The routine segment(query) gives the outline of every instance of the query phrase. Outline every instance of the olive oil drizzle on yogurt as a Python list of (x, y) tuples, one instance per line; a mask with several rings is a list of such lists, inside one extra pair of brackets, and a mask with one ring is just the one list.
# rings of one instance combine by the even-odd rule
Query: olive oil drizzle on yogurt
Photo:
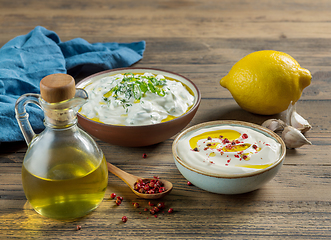
[(89, 102), (81, 108), (80, 113), (86, 117), (99, 122), (116, 125), (125, 125), (129, 126), (153, 124), (171, 120), (185, 114), (193, 105), (194, 101), (194, 97), (187, 87), (180, 82), (167, 78), (162, 75), (155, 75), (150, 73), (138, 74), (126, 73), (124, 74), (119, 74), (102, 78), (86, 86), (85, 89), (89, 95)]
[[(216, 127), (208, 129), (201, 129), (189, 134), (180, 140), (177, 149), (178, 154), (181, 159), (189, 159), (189, 165), (193, 166), (197, 166), (197, 169), (203, 168), (205, 171), (213, 173), (242, 173), (251, 172), (271, 166), (278, 159), (280, 152), (280, 144), (273, 139), (261, 133), (245, 127), (230, 126), (226, 126), (220, 129)], [(180, 157), (185, 155), (185, 157)]]

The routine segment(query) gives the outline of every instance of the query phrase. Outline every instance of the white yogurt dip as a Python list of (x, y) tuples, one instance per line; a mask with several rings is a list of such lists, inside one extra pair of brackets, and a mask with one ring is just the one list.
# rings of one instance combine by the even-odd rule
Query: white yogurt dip
[(168, 79), (161, 75), (155, 75), (151, 73), (138, 74), (126, 73), (124, 74), (119, 74), (102, 78), (88, 85), (84, 88), (87, 92), (89, 96), (88, 102), (81, 108), (80, 113), (86, 117), (103, 123), (116, 125), (133, 126), (154, 124), (173, 119), (182, 115), (188, 111), (194, 102), (194, 97), (183, 84), (177, 81)]
[(274, 139), (266, 135), (261, 132), (248, 127), (229, 125), (221, 125), (201, 128), (182, 136), (178, 142), (176, 150), (180, 159), (192, 168), (201, 170), (204, 172), (214, 174), (240, 174), (252, 172), (269, 167), (273, 164), (280, 158), (281, 150), (281, 144)]

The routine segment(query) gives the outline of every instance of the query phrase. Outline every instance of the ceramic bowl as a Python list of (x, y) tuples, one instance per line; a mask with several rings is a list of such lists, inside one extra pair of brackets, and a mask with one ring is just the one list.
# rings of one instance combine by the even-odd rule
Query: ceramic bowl
[[(279, 136), (270, 130), (255, 124), (239, 121), (223, 120), (225, 121), (216, 121), (199, 124), (191, 127), (185, 130), (176, 137), (172, 146), (172, 150), (175, 163), (178, 169), (183, 176), (194, 185), (204, 190), (215, 193), (222, 194), (239, 194), (249, 192), (258, 189), (272, 179), (280, 169), (284, 161), (286, 150), (285, 144)], [(280, 144), (281, 148), (279, 158), (274, 161), (272, 165), (266, 168), (257, 170), (255, 172), (238, 174), (230, 173), (209, 173), (193, 165), (191, 160), (184, 157), (180, 157), (177, 152), (178, 148), (178, 142), (193, 131), (205, 128), (216, 126), (228, 125), (228, 124), (252, 129), (261, 133), (275, 140)], [(186, 151), (193, 151), (189, 149)]]
[(170, 138), (179, 132), (188, 125), (196, 113), (200, 104), (201, 98), (200, 92), (196, 85), (190, 80), (185, 77), (175, 73), (158, 69), (144, 68), (120, 68), (122, 69), (108, 70), (92, 75), (79, 82), (76, 86), (78, 88), (83, 88), (89, 84), (106, 76), (130, 72), (131, 73), (142, 73), (149, 72), (155, 74), (160, 74), (184, 83), (191, 91), (194, 95), (195, 98), (194, 103), (190, 110), (183, 115), (172, 120), (156, 124), (139, 126), (124, 126), (105, 124), (89, 119), (78, 113), (78, 122), (81, 127), (90, 134), (99, 139), (105, 142), (116, 145), (130, 147), (139, 147), (153, 145), (164, 141)]

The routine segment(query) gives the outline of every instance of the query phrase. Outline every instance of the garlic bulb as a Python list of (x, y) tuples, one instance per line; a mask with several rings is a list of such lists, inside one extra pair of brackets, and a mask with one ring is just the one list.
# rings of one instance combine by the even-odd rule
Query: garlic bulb
[(281, 136), (287, 148), (298, 148), (306, 144), (307, 144), (311, 145), (312, 143), (306, 139), (306, 138), (301, 132), (301, 131), (291, 126), (288, 126), (284, 128), (284, 131), (283, 131)]
[(262, 126), (267, 128), (273, 131), (282, 131), (286, 125), (282, 120), (278, 119), (270, 119), (266, 120), (266, 121), (262, 123)]
[(303, 133), (304, 133), (311, 129), (312, 128), (308, 121), (296, 112), (296, 103), (294, 104), (291, 102), (287, 110), (286, 121), (287, 124), (299, 130)]

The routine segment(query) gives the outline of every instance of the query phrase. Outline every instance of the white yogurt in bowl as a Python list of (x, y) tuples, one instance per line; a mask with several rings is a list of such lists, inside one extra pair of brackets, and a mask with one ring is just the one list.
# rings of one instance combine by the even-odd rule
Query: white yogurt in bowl
[(129, 73), (124, 73), (106, 76), (84, 87), (90, 97), (88, 101), (81, 109), (79, 113), (90, 119), (107, 124), (127, 126), (137, 126), (154, 124), (173, 119), (178, 117), (186, 113), (194, 103), (195, 98), (181, 82), (167, 78), (160, 74), (154, 74), (149, 72), (143, 73)]
[(217, 193), (228, 194), (234, 194), (248, 192), (257, 189), (274, 177), (282, 165), (285, 155), (286, 148), (282, 140), (278, 135), (271, 131), (258, 125), (239, 121), (217, 121), (199, 124), (186, 130), (176, 137), (173, 144), (173, 153), (176, 165), (183, 176), (195, 185), (205, 190)]

